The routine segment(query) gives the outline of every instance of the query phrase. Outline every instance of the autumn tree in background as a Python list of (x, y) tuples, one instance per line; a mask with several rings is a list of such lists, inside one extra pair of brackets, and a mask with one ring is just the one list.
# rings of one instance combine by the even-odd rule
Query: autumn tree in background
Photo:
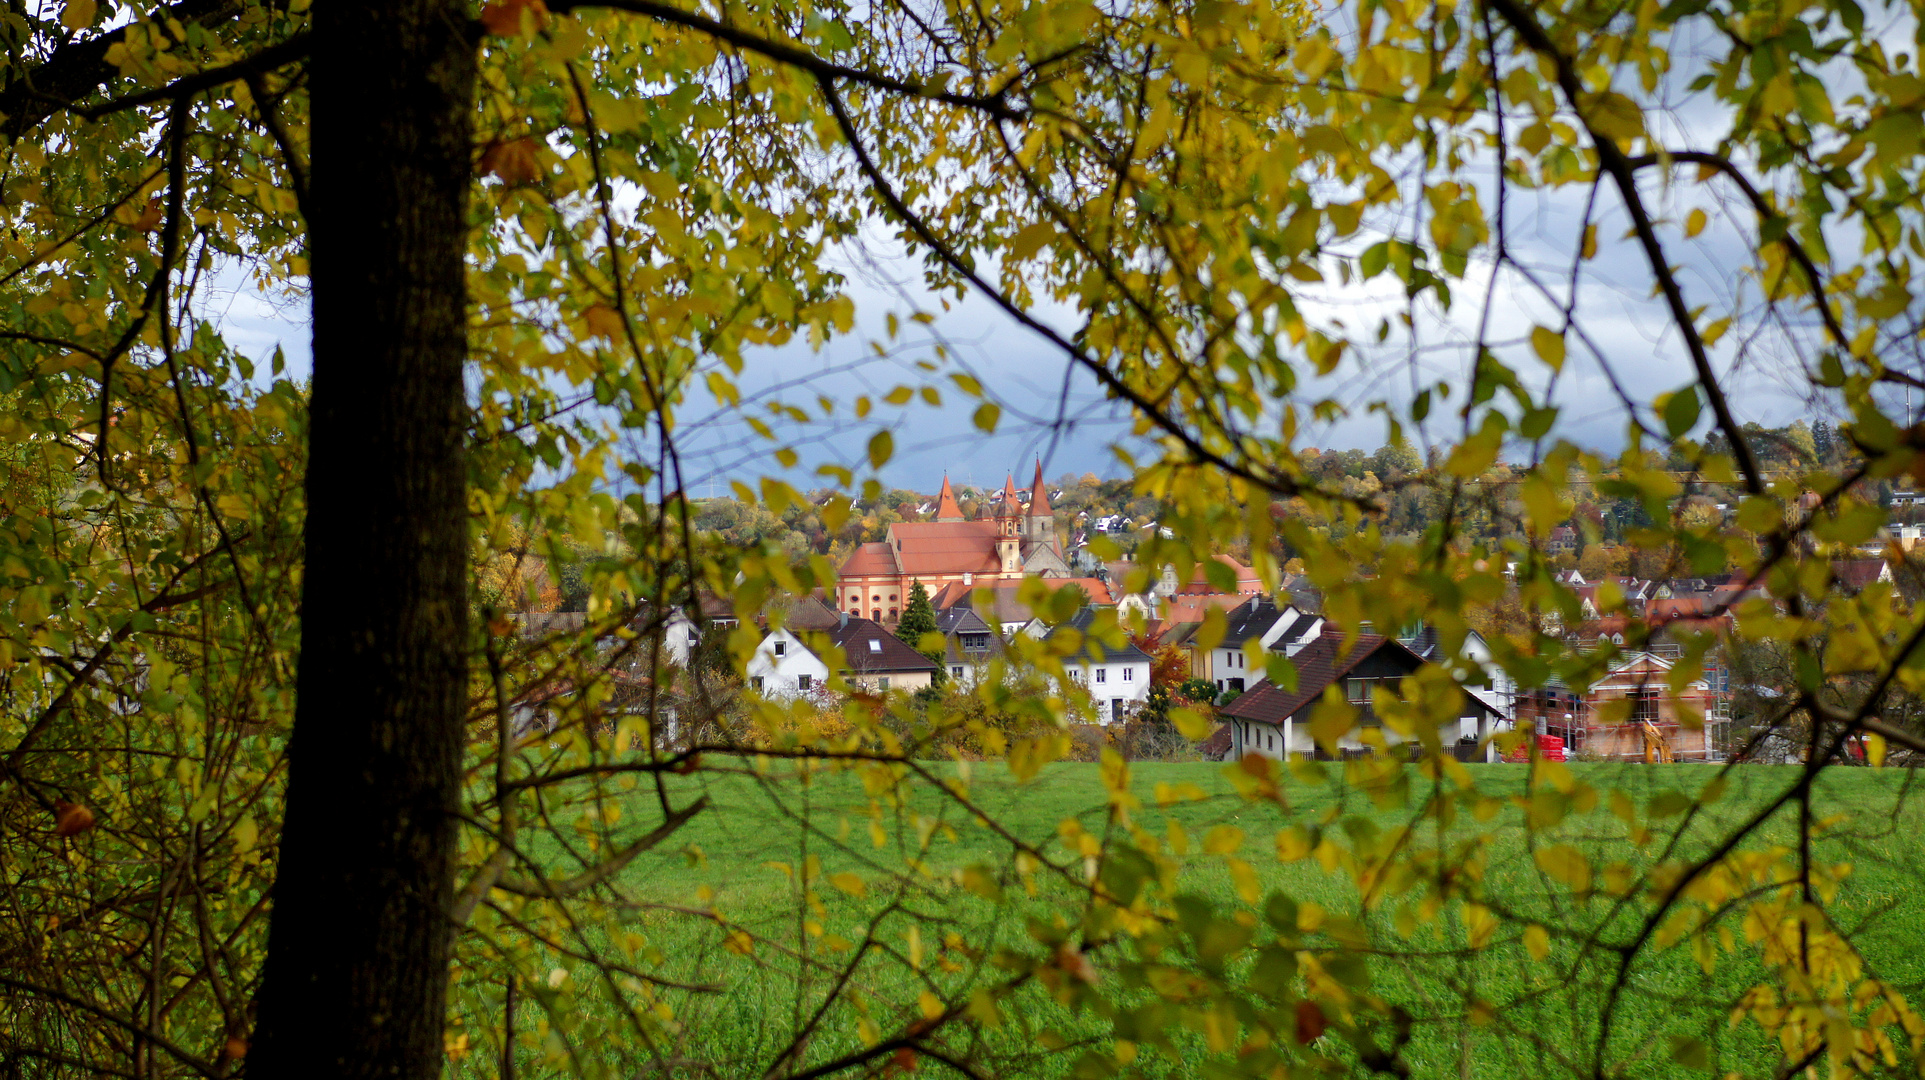
[[(1306, 7), (1288, 3), (679, 6), (658, 1), (341, 4), (75, 1), (11, 12), (0, 92), (0, 396), (0, 681), (0, 1059), (21, 1075), (512, 1075), (516, 1070), (821, 1077), (923, 1067), (966, 1075), (1159, 1070), (1617, 1075), (1667, 1057), (1678, 1069), (1848, 1075), (1909, 1071), (1925, 1032), (1869, 906), (1868, 872), (1915, 880), (1904, 788), (1836, 773), (1925, 743), (1916, 723), (1925, 617), (1883, 582), (1843, 590), (1835, 565), (1877, 535), (1879, 486), (1917, 471), (1921, 446), (1903, 395), (1925, 388), (1913, 263), (1923, 244), (1915, 6), (1573, 3)], [(831, 583), (832, 566), (759, 535), (720, 540), (695, 526), (681, 420), (718, 407), (767, 444), (772, 474), (730, 489), (777, 519), (808, 501), (784, 476), (803, 446), (769, 417), (835, 441), (819, 475), (875, 509), (821, 502), (822, 533), (880, 535), (899, 410), (963, 406), (986, 432), (1016, 412), (947, 347), (872, 397), (753, 390), (775, 347), (890, 353), (956, 297), (987, 305), (1132, 415), (1131, 516), (1156, 519), (1126, 590), (1242, 546), (1270, 590), (1287, 546), (1339, 630), (1429, 624), (1445, 661), (1376, 696), (1367, 727), (1333, 694), (1310, 726), (1338, 767), (1253, 760), (1201, 787), (1145, 784), (1114, 754), (1084, 774), (1103, 790), (1033, 836), (1008, 826), (1060, 777), (1070, 634), (1016, 638), (962, 707), (910, 717), (859, 694), (833, 722), (683, 671), (676, 644), (740, 673), (759, 643), (754, 616)], [(1449, 674), (1474, 623), (1521, 685), (1587, 686), (1615, 659), (1562, 638), (1582, 610), (1543, 549), (1576, 508), (1573, 482), (1614, 503), (1633, 574), (1738, 574), (1734, 637), (1774, 647), (1747, 747), (1787, 746), (1784, 771), (1580, 772), (1551, 761), (1477, 774), (1446, 753), (1464, 698)], [(504, 610), (503, 559), (566, 540), (584, 549), (582, 630), (531, 639)], [(780, 824), (798, 838), (764, 913), (674, 877)], [(223, 313), (233, 289), (312, 310), (312, 380), (244, 341)], [(1840, 419), (1801, 438), (1747, 425), (1732, 376), (1765, 364)], [(884, 239), (917, 261), (923, 294), (860, 324), (846, 260)], [(1387, 423), (1385, 460), (1304, 451), (1302, 432), (1348, 412)], [(1643, 319), (1670, 383), (1625, 377), (1618, 300), (1650, 294)], [(1623, 424), (1621, 454), (1567, 439), (1568, 384)], [(1017, 802), (944, 756), (963, 745), (998, 760)], [(1681, 645), (1664, 692), (1689, 687), (1717, 643)], [(1074, 588), (1035, 601), (1057, 623), (1088, 603)], [(1686, 481), (1730, 488), (1726, 513), (1685, 498)], [(1129, 628), (1102, 612), (1086, 631), (1119, 648)], [(1192, 846), (1182, 808), (1216, 814)]]

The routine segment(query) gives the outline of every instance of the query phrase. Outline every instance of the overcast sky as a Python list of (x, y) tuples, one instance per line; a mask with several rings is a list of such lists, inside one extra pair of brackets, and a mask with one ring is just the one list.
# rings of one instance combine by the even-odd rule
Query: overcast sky
[[(880, 475), (889, 485), (933, 492), (945, 471), (958, 482), (995, 486), (1010, 470), (1026, 481), (1038, 456), (1051, 479), (1065, 473), (1123, 475), (1112, 445), (1142, 448), (1129, 437), (1129, 418), (1055, 348), (976, 296), (946, 311), (920, 285), (920, 264), (883, 241), (841, 253), (858, 311), (856, 331), (815, 351), (802, 342), (754, 353), (739, 381), (744, 410), (767, 419), (771, 399), (812, 405), (821, 394), (841, 402), (840, 421), (777, 425), (778, 444), (755, 437), (737, 411), (717, 408), (704, 389), (692, 389), (678, 426), (691, 493), (726, 492), (728, 481), (781, 472), (771, 455), (777, 445), (793, 446), (802, 460), (786, 477), (804, 489), (819, 485), (814, 467), (831, 461), (863, 474), (864, 449), (879, 423), (895, 431), (896, 456)], [(1577, 315), (1588, 336), (1574, 339), (1552, 398), (1563, 410), (1554, 433), (1608, 453), (1623, 448), (1627, 415), (1619, 390), (1647, 408), (1653, 395), (1691, 382), (1690, 362), (1660, 300), (1653, 297), (1645, 256), (1624, 236), (1629, 222), (1608, 186), (1596, 196), (1598, 256), (1579, 267)], [(1473, 262), (1449, 312), (1426, 300), (1412, 311), (1417, 331), (1353, 352), (1334, 376), (1304, 385), (1307, 400), (1329, 394), (1352, 408), (1348, 417), (1304, 431), (1298, 445), (1371, 450), (1385, 441), (1385, 420), (1362, 410), (1373, 399), (1406, 405), (1416, 386), (1449, 380), (1462, 398), (1490, 267)], [(1501, 278), (1491, 299), (1490, 338), (1510, 343), (1499, 350), (1542, 389), (1551, 377), (1524, 345), (1533, 324), (1558, 325), (1588, 189), (1580, 184), (1554, 192), (1511, 191), (1507, 207), (1512, 251), (1551, 295), (1514, 273)], [(1733, 272), (1755, 227), (1750, 212), (1681, 169), (1668, 186), (1656, 170), (1645, 170), (1646, 198), (1654, 213), (1679, 223), (1693, 206), (1709, 212), (1710, 228), (1688, 242), (1674, 223), (1661, 226), (1691, 304), (1726, 312), (1736, 302), (1755, 311), (1757, 292)], [(1747, 335), (1742, 321), (1713, 351), (1739, 419), (1777, 426), (1798, 418), (1835, 414), (1835, 403), (1811, 397), (1782, 332)], [(307, 370), (308, 331), (301, 306), (274, 307), (241, 288), (209, 298), (235, 343), (257, 358), (283, 347), (295, 373)], [(947, 351), (935, 378), (960, 370), (975, 375), (1004, 410), (1002, 428), (987, 437), (970, 424), (976, 402), (950, 389), (941, 407), (880, 408), (863, 422), (848, 407), (859, 394), (879, 398), (899, 383), (918, 385), (932, 378), (915, 363), (937, 360), (938, 345)], [(1357, 339), (1367, 339), (1378, 318), (1405, 309), (1401, 286), (1387, 273), (1370, 282), (1301, 290), (1298, 308), (1315, 323), (1343, 322)], [(1656, 93), (1667, 145), (1711, 145), (1723, 123), (1676, 91), (1693, 72), (1683, 69)], [(1450, 442), (1462, 431), (1449, 404), (1435, 408), (1425, 435), (1433, 442)], [(1408, 221), (1367, 219), (1365, 233), (1338, 246), (1352, 256)], [(890, 313), (905, 319), (905, 334), (875, 355)], [(1039, 315), (1067, 335), (1076, 329), (1072, 312), (1042, 310)], [(906, 322), (917, 310), (940, 314), (929, 328)], [(1486, 188), (1486, 216), (1496, 211)]]

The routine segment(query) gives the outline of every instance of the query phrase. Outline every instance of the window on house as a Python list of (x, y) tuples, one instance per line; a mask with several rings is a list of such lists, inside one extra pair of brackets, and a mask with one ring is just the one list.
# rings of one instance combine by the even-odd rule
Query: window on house
[(1640, 688), (1632, 692), (1633, 705), (1632, 720), (1640, 722), (1656, 722), (1660, 720), (1658, 691), (1650, 688)]
[(882, 616), (880, 609), (874, 609), (871, 614), (871, 618), (877, 621), (880, 621)]
[(1094, 674), (1094, 680), (1097, 684), (1106, 682), (1107, 669), (1103, 668), (1097, 668)]
[(897, 618), (898, 610), (893, 607), (889, 609), (889, 618), (893, 620)]
[(888, 598), (890, 602), (896, 602), (898, 599), (898, 594), (890, 594)]
[(882, 642), (878, 639), (869, 639), (867, 643), (869, 652), (871, 653), (878, 654), (882, 651)]
[(751, 678), (752, 688), (759, 692), (763, 689), (764, 681), (764, 676), (754, 676)]
[(956, 665), (951, 668), (952, 677), (961, 678), (964, 673), (964, 669), (961, 665)]
[(1238, 678), (1233, 678), (1228, 680), (1229, 689), (1238, 692), (1242, 692), (1245, 687), (1245, 680)]
[(813, 684), (813, 675), (804, 673), (797, 676), (797, 688), (800, 690), (808, 690), (812, 688)]
[(778, 640), (773, 643), (772, 650), (774, 655), (778, 657), (784, 656), (786, 651), (786, 641)]
[(878, 679), (878, 688), (882, 691), (886, 691), (890, 689), (890, 678), (885, 676)]
[(1125, 667), (1121, 673), (1122, 681), (1133, 681), (1134, 668)]

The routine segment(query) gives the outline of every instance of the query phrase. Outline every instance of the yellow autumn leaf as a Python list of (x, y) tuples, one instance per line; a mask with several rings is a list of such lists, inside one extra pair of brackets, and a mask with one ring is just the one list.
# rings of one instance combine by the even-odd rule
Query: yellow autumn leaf
[(1550, 939), (1547, 931), (1542, 925), (1532, 924), (1526, 928), (1522, 936), (1526, 950), (1534, 960), (1543, 961), (1550, 955)]
[(1586, 893), (1591, 889), (1592, 875), (1590, 864), (1581, 851), (1569, 844), (1557, 844), (1538, 849), (1534, 856), (1535, 863), (1547, 876), (1566, 885), (1575, 893)]
[(1542, 326), (1534, 326), (1531, 332), (1531, 343), (1534, 351), (1541, 360), (1554, 371), (1561, 371), (1566, 355), (1566, 344), (1562, 334)]

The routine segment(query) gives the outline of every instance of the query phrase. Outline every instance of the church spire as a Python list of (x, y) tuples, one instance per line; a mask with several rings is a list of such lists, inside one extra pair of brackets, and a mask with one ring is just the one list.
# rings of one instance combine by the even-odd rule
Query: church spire
[(1028, 516), (1032, 517), (1051, 514), (1051, 508), (1047, 494), (1042, 467), (1038, 457), (1031, 501), (1028, 510)]
[(998, 516), (1021, 516), (1021, 505), (1016, 490), (1013, 485), (1013, 474), (1006, 474), (1006, 481)]
[(945, 472), (934, 519), (939, 522), (959, 522), (966, 520), (953, 492), (948, 478)]

